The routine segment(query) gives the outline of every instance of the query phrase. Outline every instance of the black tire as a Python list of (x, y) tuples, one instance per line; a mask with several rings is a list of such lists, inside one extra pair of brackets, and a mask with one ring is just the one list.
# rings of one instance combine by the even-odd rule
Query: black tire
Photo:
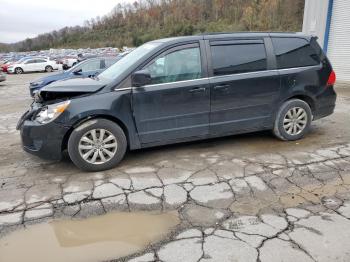
[[(304, 101), (299, 99), (292, 99), (283, 103), (281, 107), (279, 109), (276, 116), (273, 132), (276, 137), (284, 141), (292, 141), (300, 139), (306, 134), (308, 133), (312, 120), (312, 112), (309, 105)], [(306, 114), (305, 122), (307, 122), (301, 131), (300, 129), (300, 133), (296, 134), (289, 134), (286, 130), (284, 126), (285, 117), (289, 111), (290, 110), (294, 108), (300, 108), (304, 110)]]
[(45, 69), (46, 72), (52, 72), (53, 70), (52, 66), (46, 66)]
[[(127, 140), (125, 135), (123, 131), (120, 126), (113, 122), (106, 119), (93, 119), (86, 122), (75, 128), (69, 138), (68, 143), (68, 152), (71, 159), (76, 166), (81, 169), (85, 171), (101, 171), (113, 168), (122, 160), (125, 154), (127, 147)], [(117, 144), (117, 148), (113, 157), (106, 162), (105, 163), (93, 164), (83, 159), (79, 150), (79, 143), (81, 139), (85, 134), (94, 129), (104, 129), (114, 135)]]
[(16, 67), (14, 71), (15, 73), (16, 74), (22, 74), (24, 72), (22, 68), (21, 67), (17, 67), (17, 69)]

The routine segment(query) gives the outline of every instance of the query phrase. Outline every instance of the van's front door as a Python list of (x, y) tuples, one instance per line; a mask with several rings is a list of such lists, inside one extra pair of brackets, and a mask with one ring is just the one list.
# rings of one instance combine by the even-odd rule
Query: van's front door
[(179, 46), (167, 50), (148, 64), (143, 69), (148, 71), (151, 76), (151, 84), (141, 87), (133, 87), (132, 98), (133, 112), (140, 140), (142, 144), (153, 143), (161, 143), (166, 141), (179, 140), (185, 138), (208, 135), (209, 131), (210, 95), (209, 81), (206, 75), (206, 71), (203, 62), (205, 58), (198, 43)]

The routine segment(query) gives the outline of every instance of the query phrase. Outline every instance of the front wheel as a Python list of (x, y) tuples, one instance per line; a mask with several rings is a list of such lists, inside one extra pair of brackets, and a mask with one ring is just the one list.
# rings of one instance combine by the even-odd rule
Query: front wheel
[(23, 69), (19, 67), (15, 68), (15, 73), (18, 74), (22, 74), (23, 73)]
[(126, 137), (122, 129), (114, 122), (104, 119), (92, 119), (82, 124), (75, 129), (73, 131), (68, 141), (68, 152), (71, 159), (77, 167), (85, 171), (101, 171), (113, 168), (123, 159), (127, 148), (127, 142)]
[(46, 72), (52, 72), (53, 71), (53, 67), (51, 66), (46, 66), (45, 69)]
[(273, 132), (279, 139), (287, 141), (291, 141), (300, 139), (309, 131), (312, 119), (312, 113), (309, 105), (305, 102), (299, 99), (293, 99), (287, 101), (282, 105), (278, 111), (275, 121)]

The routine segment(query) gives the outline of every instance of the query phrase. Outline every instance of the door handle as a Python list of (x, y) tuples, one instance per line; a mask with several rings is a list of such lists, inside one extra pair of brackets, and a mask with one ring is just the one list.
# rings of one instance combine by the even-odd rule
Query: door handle
[(198, 88), (194, 88), (188, 91), (192, 93), (197, 92), (203, 92), (207, 89), (203, 87), (199, 88), (198, 86)]
[(231, 86), (229, 85), (216, 85), (218, 86), (214, 86), (214, 90), (227, 89)]

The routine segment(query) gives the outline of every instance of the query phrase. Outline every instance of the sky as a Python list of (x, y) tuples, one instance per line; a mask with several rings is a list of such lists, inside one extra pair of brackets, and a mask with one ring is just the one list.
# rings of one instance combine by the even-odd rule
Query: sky
[(39, 34), (48, 32), (68, 26), (83, 25), (85, 21), (98, 16), (102, 16), (107, 14), (119, 3), (133, 2), (136, 0), (0, 0), (0, 43), (12, 43), (37, 36)]

